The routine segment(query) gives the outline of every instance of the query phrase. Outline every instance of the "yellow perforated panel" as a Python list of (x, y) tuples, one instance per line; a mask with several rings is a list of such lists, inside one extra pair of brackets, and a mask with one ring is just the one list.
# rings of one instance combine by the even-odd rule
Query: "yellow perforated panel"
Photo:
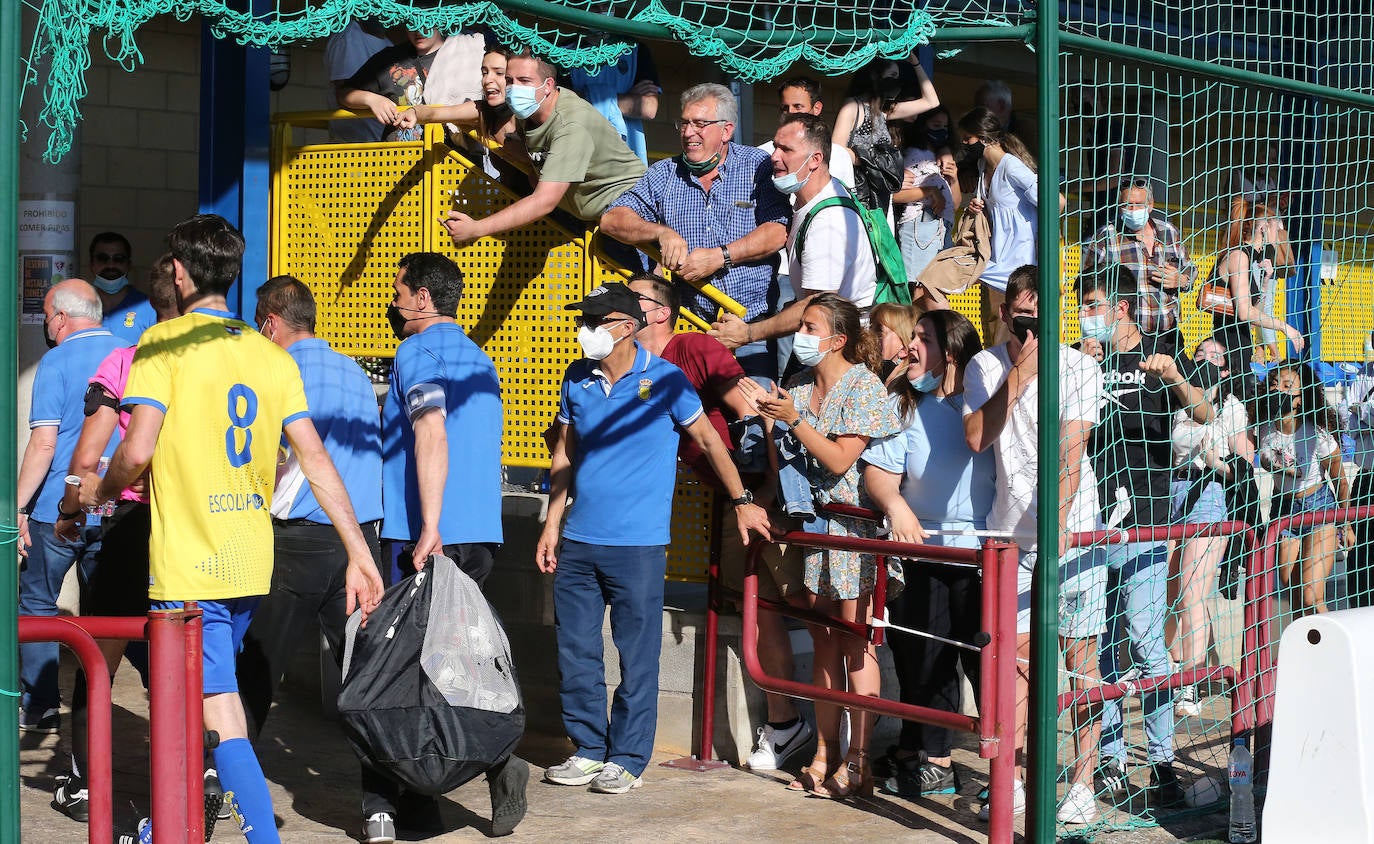
[(711, 488), (699, 482), (691, 472), (684, 470), (679, 475), (673, 500), (672, 542), (668, 549), (667, 574), (668, 579), (705, 583), (708, 575), (712, 502), (715, 494)]
[(398, 259), (421, 248), (425, 228), (434, 225), (425, 205), (425, 145), (421, 142), (383, 144), (310, 146), (283, 150), (278, 157), (281, 164), (274, 180), (272, 274), (294, 274), (312, 288), (318, 303), (317, 331), (339, 351), (353, 355), (391, 355), (396, 344), (384, 316)]

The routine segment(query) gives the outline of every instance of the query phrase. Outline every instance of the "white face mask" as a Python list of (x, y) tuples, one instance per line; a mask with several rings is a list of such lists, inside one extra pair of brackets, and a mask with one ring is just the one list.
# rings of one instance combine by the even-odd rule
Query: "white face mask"
[(579, 328), (578, 341), (586, 358), (597, 361), (603, 360), (610, 355), (616, 344), (625, 338), (615, 338), (604, 324), (594, 328), (584, 325)]

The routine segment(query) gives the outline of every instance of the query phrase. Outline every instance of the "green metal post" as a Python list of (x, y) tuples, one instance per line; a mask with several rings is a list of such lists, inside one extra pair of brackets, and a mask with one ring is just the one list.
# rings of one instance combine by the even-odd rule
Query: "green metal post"
[[(0, 526), (11, 527), (16, 519), (17, 447), (17, 391), (18, 283), (17, 236), (18, 223), (19, 99), (23, 78), (20, 65), (21, 2), (0, 2), (0, 68), (10, 68), (2, 77), (10, 81), (0, 84), (0, 126), (9, 126), (10, 142), (0, 144), (0, 326), (9, 326), (8, 339), (0, 343), (0, 381), (8, 385), (0, 390)], [(11, 842), (20, 841), (19, 802), (19, 757), (17, 705), (12, 696), (18, 693), (17, 613), (17, 567), (8, 563), (7, 554), (14, 550), (1, 534), (0, 547), (7, 558), (0, 562), (0, 841)]]
[(1054, 842), (1055, 836), (1056, 779), (1058, 774), (1057, 745), (1059, 510), (1060, 439), (1059, 420), (1060, 262), (1059, 251), (1060, 61), (1058, 3), (1038, 3), (1035, 40), (1038, 68), (1039, 169), (1039, 218), (1038, 245), (1040, 337), (1038, 370), (1039, 430), (1038, 524), (1037, 529), (1038, 555), (1033, 583), (1030, 670), (1030, 711), (1028, 724), (1027, 759), (1028, 778), (1026, 834), (1027, 842)]

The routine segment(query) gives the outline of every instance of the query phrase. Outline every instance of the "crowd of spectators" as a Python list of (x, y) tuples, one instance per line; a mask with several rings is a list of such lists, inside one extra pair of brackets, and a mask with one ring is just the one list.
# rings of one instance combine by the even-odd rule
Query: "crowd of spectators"
[[(879, 571), (872, 554), (776, 543), (788, 530), (969, 548), (991, 534), (1018, 544), (1016, 749), (1025, 752), (1031, 583), (1040, 558), (1058, 561), (1060, 649), (1074, 690), (1206, 666), (1210, 598), (1225, 565), (1227, 540), (1214, 536), (1077, 545), (1072, 533), (1210, 524), (1240, 517), (1260, 473), (1272, 477), (1271, 518), (1370, 502), (1372, 373), (1367, 368), (1335, 408), (1311, 367), (1288, 358), (1261, 382), (1252, 374), (1253, 329), (1281, 331), (1297, 353), (1305, 338), (1264, 306), (1290, 257), (1281, 192), (1250, 173), (1232, 207), (1226, 246), (1198, 297), (1215, 330), (1187, 354), (1182, 299), (1200, 274), (1178, 228), (1158, 211), (1150, 178), (1123, 171), (1097, 182), (1075, 290), (1082, 336), (1072, 347), (1058, 342), (1058, 314), (1040, 315), (1037, 277), (1038, 177), (1035, 159), (1017, 133), (1008, 86), (989, 81), (956, 121), (921, 63), (877, 60), (861, 71), (829, 126), (816, 80), (795, 76), (780, 85), (781, 119), (761, 148), (737, 141), (738, 103), (728, 87), (706, 82), (685, 90), (675, 122), (681, 151), (648, 165), (642, 124), (660, 113), (655, 65), (643, 44), (605, 71), (561, 74), (542, 57), (424, 31), (366, 57), (379, 39), (351, 26), (331, 49), (338, 104), (370, 112), (382, 138), (414, 139), (425, 122), (477, 129), (486, 171), (523, 195), (484, 219), (455, 207), (441, 225), (457, 247), (561, 213), (601, 232), (600, 249), (633, 272), (628, 283), (605, 283), (573, 305), (582, 356), (564, 373), (550, 431), (549, 511), (533, 563), (553, 579), (562, 717), (574, 754), (543, 772), (547, 782), (618, 795), (640, 787), (654, 745), (664, 573), (678, 459), (727, 499), (721, 571), (727, 587), (741, 583), (745, 546), (761, 541), (760, 595), (862, 625), (879, 618), (926, 635), (891, 637), (902, 701), (953, 712), (963, 707), (961, 674), (977, 684), (979, 577), (919, 561)], [(206, 607), (206, 722), (221, 738), (207, 767), (207, 816), (220, 779), (236, 795), (248, 840), (275, 840), (271, 809), (249, 741), (262, 729), (292, 646), (314, 619), (337, 644), (347, 610), (376, 606), (380, 560), (398, 556), (410, 572), (443, 553), (481, 586), (499, 559), (502, 390), (493, 362), (453, 318), (464, 291), (459, 266), (438, 253), (412, 253), (398, 264), (387, 319), (400, 342), (381, 414), (360, 370), (314, 335), (315, 303), (307, 285), (283, 275), (259, 289), (256, 331), (229, 312), (223, 295), (239, 267), (243, 238), (219, 218), (197, 217), (176, 228), (152, 278), (152, 303), (128, 286), (129, 242), (109, 232), (91, 242), (91, 281), (63, 281), (43, 303), (51, 351), (40, 366), (20, 481), (21, 613), (53, 614), (60, 577), (79, 561), (85, 583), (126, 582), (132, 558), (99, 550), (140, 546), (150, 588), (83, 594), (83, 609), (135, 616), (153, 604), (200, 599)], [(817, 701), (813, 726), (786, 697), (770, 695), (749, 766), (772, 771), (815, 749), (787, 789), (833, 799), (882, 791), (908, 798), (958, 791), (951, 731), (910, 721), (886, 752), (872, 746), (872, 715)], [(1176, 682), (1143, 695), (1146, 782), (1134, 782), (1120, 700), (1073, 707), (1073, 757), (1058, 820), (1077, 825), (1097, 820), (1097, 795), (1143, 788), (1157, 806), (1182, 800), (1173, 744), (1178, 719), (1201, 715), (1204, 688)], [(1323, 612), (1337, 550), (1348, 549), (1352, 602), (1370, 600), (1370, 526), (1339, 522), (1285, 530), (1278, 579), (1297, 612)], [(990, 234), (978, 327), (918, 280), (965, 215), (986, 215)], [(877, 697), (878, 655), (869, 641), (812, 623), (815, 685)], [(196, 510), (207, 478), (190, 476), (218, 448), (233, 471), (258, 466), (232, 493), (258, 497), (254, 507), (231, 507), (243, 541), (207, 526), (194, 548), (174, 548), (183, 525), (215, 521)], [(364, 841), (389, 842), (399, 826), (433, 827), (436, 806), (362, 766)], [(876, 301), (878, 265), (860, 214), (835, 196), (887, 211), (918, 306)], [(24, 645), (21, 728), (53, 732), (59, 724), (55, 647)], [(524, 815), (528, 764), (511, 755), (489, 770), (493, 834), (509, 833)], [(762, 664), (773, 675), (792, 675), (790, 635), (779, 615), (762, 613), (757, 633)], [(1059, 495), (1043, 512), (1038, 503), (1039, 425), (1058, 424)], [(1038, 417), (1040, 343), (1058, 346), (1059, 420)], [(82, 752), (56, 784), (55, 807), (85, 819)], [(601, 625), (608, 606), (621, 675), (608, 716)], [(1053, 515), (1064, 540), (1053, 555), (1037, 549), (1037, 521)], [(1342, 464), (1341, 438), (1351, 432), (1362, 471), (1352, 488)], [(742, 304), (743, 316), (721, 315), (706, 286)], [(831, 503), (875, 509), (883, 522), (827, 511)], [(230, 552), (251, 560), (251, 577), (214, 562)], [(710, 332), (673, 333), (680, 313), (692, 313)], [(208, 416), (227, 390), (230, 429)], [(75, 736), (84, 734), (84, 688), (78, 685)], [(887, 606), (873, 603), (878, 578), (887, 578)], [(192, 347), (203, 374), (175, 355)]]

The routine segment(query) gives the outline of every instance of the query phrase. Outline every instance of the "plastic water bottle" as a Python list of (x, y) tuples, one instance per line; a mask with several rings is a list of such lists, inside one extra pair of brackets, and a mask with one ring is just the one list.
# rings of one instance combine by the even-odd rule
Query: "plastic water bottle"
[(1248, 844), (1257, 840), (1255, 806), (1252, 781), (1253, 759), (1244, 739), (1236, 739), (1230, 751), (1228, 768), (1230, 788), (1230, 819), (1228, 840), (1234, 844)]

